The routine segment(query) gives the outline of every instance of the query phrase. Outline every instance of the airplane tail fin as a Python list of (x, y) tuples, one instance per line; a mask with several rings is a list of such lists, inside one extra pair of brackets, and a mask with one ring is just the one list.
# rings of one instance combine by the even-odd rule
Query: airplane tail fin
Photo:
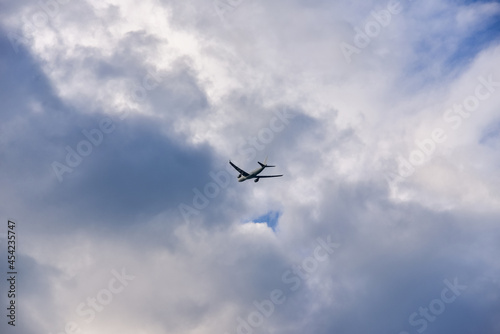
[(276, 167), (273, 165), (267, 165), (267, 155), (266, 158), (264, 161), (264, 163), (258, 162), (262, 167)]

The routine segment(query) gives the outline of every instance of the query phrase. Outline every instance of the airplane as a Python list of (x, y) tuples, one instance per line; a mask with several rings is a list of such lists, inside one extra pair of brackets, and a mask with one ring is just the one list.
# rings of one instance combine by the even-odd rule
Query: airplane
[(264, 162), (265, 163), (258, 162), (261, 167), (256, 169), (249, 173), (245, 172), (245, 171), (238, 167), (230, 161), (229, 160), (230, 165), (234, 168), (240, 173), (237, 178), (238, 178), (238, 182), (242, 182), (249, 179), (255, 179), (254, 182), (258, 182), (260, 178), (265, 178), (280, 177), (284, 175), (257, 175), (260, 173), (267, 167), (276, 167), (273, 165), (268, 165), (266, 164), (267, 160), (267, 156)]

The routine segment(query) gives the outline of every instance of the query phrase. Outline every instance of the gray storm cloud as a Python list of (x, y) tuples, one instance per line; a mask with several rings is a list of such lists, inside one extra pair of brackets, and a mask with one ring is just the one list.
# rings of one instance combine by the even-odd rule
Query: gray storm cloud
[[(10, 3), (1, 12), (0, 66), (1, 100), (0, 149), (2, 234), (9, 218), (17, 221), (19, 289), (16, 329), (2, 319), (2, 332), (41, 333), (277, 333), (495, 333), (499, 332), (498, 261), (500, 182), (498, 175), (498, 108), (500, 104), (498, 27), (500, 8), (497, 2), (406, 1), (328, 2), (192, 1), (184, 2), (162, 1), (131, 2), (53, 1)], [(237, 161), (239, 167), (250, 169), (266, 157), (279, 168), (282, 178), (239, 183), (227, 160)], [(7, 237), (0, 233), (0, 250), (6, 254)], [(273, 223), (261, 221), (273, 213)], [(8, 300), (2, 291), (5, 314)]]

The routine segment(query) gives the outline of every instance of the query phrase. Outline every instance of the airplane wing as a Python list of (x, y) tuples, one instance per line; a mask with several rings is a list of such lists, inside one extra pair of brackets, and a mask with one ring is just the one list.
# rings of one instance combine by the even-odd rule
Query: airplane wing
[(230, 161), (229, 160), (230, 165), (237, 170), (240, 174), (244, 176), (248, 176), (249, 174), (240, 168), (235, 165)]
[(255, 176), (258, 178), (265, 178), (280, 177), (284, 175), (266, 175), (262, 176), (260, 175)]

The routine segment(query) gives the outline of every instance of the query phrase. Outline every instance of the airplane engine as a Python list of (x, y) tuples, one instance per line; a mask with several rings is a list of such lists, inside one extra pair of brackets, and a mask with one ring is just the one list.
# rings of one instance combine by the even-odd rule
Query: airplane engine
[(259, 178), (257, 178), (253, 181), (256, 182), (260, 181), (259, 180)]
[(237, 178), (240, 178), (241, 176), (241, 174), (239, 174)]

